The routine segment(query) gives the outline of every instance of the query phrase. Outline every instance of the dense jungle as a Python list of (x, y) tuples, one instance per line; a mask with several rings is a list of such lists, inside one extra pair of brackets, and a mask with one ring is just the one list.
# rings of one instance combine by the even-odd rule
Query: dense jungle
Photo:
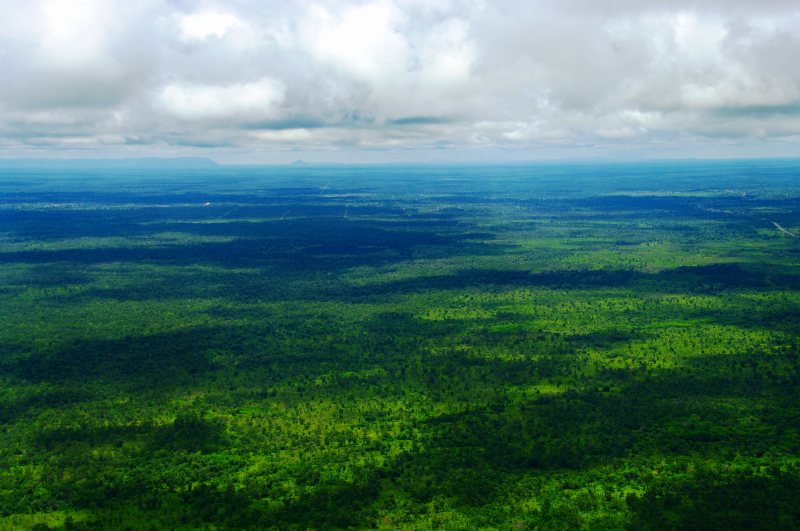
[(792, 529), (800, 526), (800, 162), (794, 160), (508, 165), (218, 167), (205, 170), (0, 169), (0, 529), (658, 529)]

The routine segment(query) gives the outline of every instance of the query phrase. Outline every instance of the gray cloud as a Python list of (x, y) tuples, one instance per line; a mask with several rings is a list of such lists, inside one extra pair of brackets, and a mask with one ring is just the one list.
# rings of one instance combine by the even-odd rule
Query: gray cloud
[(685, 146), (706, 145), (714, 155), (734, 141), (737, 155), (746, 144), (752, 153), (793, 153), (800, 142), (800, 66), (799, 8), (795, 0), (723, 1), (566, 0), (561, 2), (498, 0), (392, 0), (267, 2), (210, 0), (206, 2), (88, 0), (78, 3), (49, 0), (5, 0), (0, 35), (0, 155), (13, 156), (94, 151), (103, 154), (200, 152), (229, 159), (282, 160), (304, 150), (322, 157), (373, 160), (369, 152), (439, 159), (442, 151), (476, 157), (567, 156), (593, 147), (598, 154), (640, 152), (648, 156), (689, 152)]

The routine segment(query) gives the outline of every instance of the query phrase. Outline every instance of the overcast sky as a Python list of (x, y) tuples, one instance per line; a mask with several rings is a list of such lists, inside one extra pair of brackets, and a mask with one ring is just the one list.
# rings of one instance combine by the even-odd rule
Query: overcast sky
[(226, 162), (350, 161), (515, 160), (586, 157), (645, 158), (800, 155), (800, 2), (796, 0), (547, 0), (190, 1), (186, 0), (0, 0), (0, 157), (208, 156)]

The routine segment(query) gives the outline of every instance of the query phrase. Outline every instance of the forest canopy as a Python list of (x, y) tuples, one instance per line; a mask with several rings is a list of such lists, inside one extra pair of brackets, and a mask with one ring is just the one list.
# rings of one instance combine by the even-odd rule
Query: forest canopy
[(340, 528), (786, 529), (800, 527), (800, 238), (800, 167), (793, 161), (455, 167), (289, 167), (281, 169), (113, 170), (5, 170), (0, 175), (0, 525), (1, 529), (317, 529)]

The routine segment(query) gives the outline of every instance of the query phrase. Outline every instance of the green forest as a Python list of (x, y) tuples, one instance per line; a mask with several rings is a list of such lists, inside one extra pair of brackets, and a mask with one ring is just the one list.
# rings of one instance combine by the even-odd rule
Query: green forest
[(227, 167), (205, 170), (0, 170), (0, 529), (209, 529), (590, 529), (793, 529), (800, 521), (800, 162), (772, 161), (487, 166)]

